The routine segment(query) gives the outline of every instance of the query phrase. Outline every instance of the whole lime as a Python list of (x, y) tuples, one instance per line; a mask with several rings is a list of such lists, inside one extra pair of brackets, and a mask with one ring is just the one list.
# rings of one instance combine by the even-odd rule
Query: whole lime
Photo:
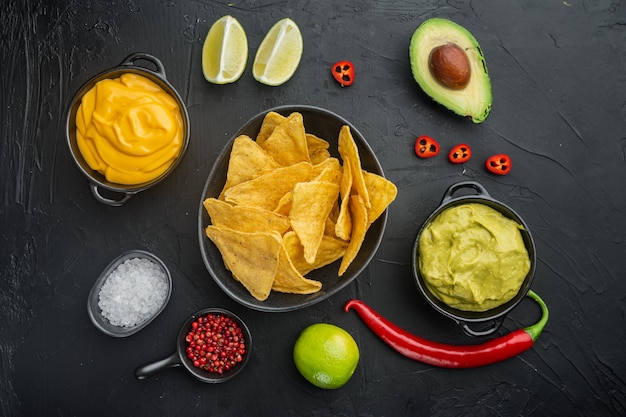
[(299, 336), (294, 345), (293, 354), (295, 365), (304, 378), (314, 385), (326, 389), (336, 389), (347, 383), (352, 376), (357, 366), (359, 359), (359, 348), (352, 336), (345, 330), (335, 325), (324, 323), (316, 323), (305, 328)]

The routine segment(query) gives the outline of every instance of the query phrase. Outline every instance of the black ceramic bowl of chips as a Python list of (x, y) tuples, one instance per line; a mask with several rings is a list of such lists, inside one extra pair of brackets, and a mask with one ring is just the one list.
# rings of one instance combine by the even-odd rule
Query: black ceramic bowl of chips
[(370, 225), (358, 254), (342, 276), (337, 276), (341, 260), (307, 273), (306, 278), (322, 282), (322, 289), (312, 294), (295, 294), (272, 291), (267, 299), (261, 301), (252, 296), (246, 288), (234, 278), (232, 274), (225, 266), (221, 253), (212, 241), (206, 235), (206, 229), (212, 222), (202, 202), (211, 197), (218, 198), (226, 181), (230, 155), (235, 139), (241, 135), (247, 135), (254, 140), (259, 132), (264, 118), (268, 112), (276, 112), (286, 117), (295, 112), (302, 114), (306, 132), (313, 134), (329, 142), (330, 146), (328, 150), (331, 156), (340, 158), (337, 146), (340, 129), (345, 125), (349, 127), (353, 138), (357, 146), (362, 168), (367, 171), (384, 177), (383, 170), (372, 149), (363, 136), (354, 125), (342, 117), (330, 111), (317, 107), (301, 105), (274, 107), (256, 115), (241, 127), (228, 142), (216, 159), (204, 186), (200, 199), (198, 221), (198, 233), (202, 258), (210, 275), (224, 292), (241, 304), (256, 310), (270, 312), (285, 312), (307, 307), (326, 299), (341, 290), (357, 278), (373, 258), (381, 242), (387, 221), (387, 209)]

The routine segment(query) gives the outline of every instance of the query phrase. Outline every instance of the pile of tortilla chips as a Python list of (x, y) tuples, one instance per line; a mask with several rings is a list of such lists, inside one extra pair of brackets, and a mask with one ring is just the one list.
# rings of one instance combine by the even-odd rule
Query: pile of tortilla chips
[(295, 112), (286, 117), (274, 112), (270, 112), (265, 116), (256, 140), (242, 134), (234, 140), (225, 184), (218, 198), (207, 198), (203, 203), (211, 219), (211, 224), (206, 229), (206, 233), (220, 251), (226, 268), (259, 301), (267, 300), (272, 290), (285, 293), (310, 294), (320, 290), (323, 283), (304, 277), (307, 273), (341, 259), (338, 275), (342, 276), (359, 251), (369, 227), (384, 211), (397, 195), (397, 187), (385, 178), (362, 169), (357, 147), (348, 126), (342, 126), (338, 138), (338, 148), (343, 164), (329, 153), (328, 141), (305, 132), (303, 116)]

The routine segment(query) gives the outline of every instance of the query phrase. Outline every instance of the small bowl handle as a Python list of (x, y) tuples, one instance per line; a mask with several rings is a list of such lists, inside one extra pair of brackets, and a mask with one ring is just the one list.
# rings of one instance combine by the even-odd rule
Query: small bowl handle
[(441, 206), (452, 200), (454, 194), (458, 191), (465, 188), (470, 188), (475, 190), (479, 196), (490, 198), (491, 196), (484, 187), (480, 184), (476, 182), (472, 181), (464, 181), (451, 185), (445, 192), (441, 202)]
[(490, 335), (496, 331), (500, 328), (503, 322), (503, 318), (495, 318), (493, 322), (492, 326), (488, 328), (479, 330), (472, 329), (467, 322), (459, 322), (459, 324), (465, 333), (470, 336), (477, 337), (486, 336)]
[(99, 202), (111, 206), (117, 207), (121, 206), (127, 202), (134, 194), (130, 193), (123, 194), (122, 198), (118, 200), (107, 198), (102, 195), (99, 188), (96, 184), (90, 184), (90, 188), (93, 195)]
[(130, 66), (135, 65), (135, 60), (145, 60), (150, 62), (156, 67), (156, 71), (146, 69), (154, 72), (162, 78), (166, 80), (166, 75), (164, 66), (160, 60), (154, 56), (146, 53), (140, 52), (136, 52), (126, 57), (120, 64), (120, 66)]
[(177, 351), (171, 355), (165, 358), (158, 361), (146, 364), (139, 367), (135, 370), (135, 377), (140, 380), (145, 379), (163, 370), (179, 366), (181, 365)]

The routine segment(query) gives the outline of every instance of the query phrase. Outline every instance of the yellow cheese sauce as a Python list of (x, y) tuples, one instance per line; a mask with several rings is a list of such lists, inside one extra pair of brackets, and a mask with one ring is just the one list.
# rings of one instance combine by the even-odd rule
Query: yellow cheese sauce
[(478, 203), (468, 203), (449, 208), (440, 213), (423, 231), (419, 239), (418, 250), (420, 272), (428, 288), (440, 300), (451, 307), (465, 311), (485, 311), (501, 305), (515, 297), (530, 269), (530, 259), (520, 232), (521, 225), (488, 206)]
[(127, 185), (136, 185), (151, 181), (159, 177), (173, 164), (183, 148), (183, 122), (180, 109), (175, 99), (156, 84), (145, 77), (131, 73), (126, 73), (115, 79), (105, 79), (99, 82), (84, 95), (76, 115), (76, 130), (78, 147), (87, 164), (94, 170), (102, 173), (109, 182)]

